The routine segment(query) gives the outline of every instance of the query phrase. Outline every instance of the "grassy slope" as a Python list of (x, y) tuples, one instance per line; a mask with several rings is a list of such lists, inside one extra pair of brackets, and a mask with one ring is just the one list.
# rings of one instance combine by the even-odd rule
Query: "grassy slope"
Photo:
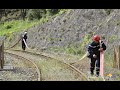
[(29, 28), (30, 28), (35, 25), (47, 22), (50, 18), (52, 18), (56, 17), (56, 16), (61, 14), (65, 12), (66, 11), (68, 11), (66, 9), (62, 9), (58, 14), (52, 16), (46, 15), (46, 17), (44, 17), (39, 20), (29, 21), (26, 19), (25, 21), (21, 20), (14, 20), (5, 22), (1, 24), (0, 25), (1, 29), (0, 27), (0, 36), (4, 36), (4, 35), (8, 34), (12, 33), (11, 34), (15, 32), (26, 30)]
[[(32, 21), (32, 22), (25, 20), (27, 21), (19, 20), (13, 20), (15, 21), (5, 22), (5, 23), (0, 25), (1, 29), (0, 27), (0, 36), (1, 36), (12, 33), (20, 31), (25, 30), (29, 28), (38, 23), (38, 21)], [(10, 27), (12, 28), (9, 28)]]

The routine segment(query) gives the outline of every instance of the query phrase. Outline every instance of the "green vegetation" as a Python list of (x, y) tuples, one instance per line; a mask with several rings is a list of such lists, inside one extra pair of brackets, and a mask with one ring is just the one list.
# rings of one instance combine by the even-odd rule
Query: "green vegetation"
[[(87, 34), (83, 37), (83, 41), (81, 43), (77, 44), (71, 44), (71, 42), (68, 46), (62, 47), (55, 47), (49, 48), (50, 51), (59, 52), (63, 53), (63, 52), (67, 54), (77, 55), (80, 56), (84, 55), (86, 51), (86, 47), (91, 41), (91, 35), (93, 34)], [(53, 39), (52, 38), (52, 40), (53, 40)]]
[(109, 40), (110, 43), (112, 43), (117, 39), (117, 35), (114, 35), (110, 36), (108, 40)]
[(78, 55), (83, 55), (84, 53), (79, 45), (75, 46), (76, 45), (70, 45), (72, 46), (65, 47), (65, 52), (69, 54)]
[[(13, 32), (18, 32), (23, 30), (23, 31), (28, 29), (29, 28), (30, 28), (35, 25), (47, 22), (48, 20), (56, 15), (58, 15), (63, 13), (68, 10), (62, 9), (64, 10), (59, 9), (61, 10), (58, 10), (60, 12), (56, 12), (58, 11), (56, 10), (55, 11), (51, 9), (50, 10), (46, 9), (48, 10), (44, 9), (31, 9), (27, 11), (28, 13), (26, 15), (27, 18), (25, 20), (19, 19), (21, 20), (14, 20), (14, 19), (10, 21), (7, 21), (0, 23), (0, 28), (1, 26), (0, 31), (0, 36), (5, 36), (9, 37), (9, 35), (12, 36), (11, 34), (15, 33)], [(52, 13), (52, 15), (50, 14), (49, 16), (48, 13)]]
[(1, 36), (14, 33), (15, 32), (22, 31), (20, 30), (25, 30), (29, 28), (38, 23), (38, 21), (36, 21), (30, 22), (26, 20), (27, 21), (19, 20), (14, 20), (12, 21), (3, 23), (5, 24), (0, 24), (1, 28), (0, 29), (0, 36)]
[(108, 68), (112, 68), (113, 64), (113, 60), (114, 58), (113, 54), (109, 52), (105, 52), (104, 59), (105, 57), (105, 61), (103, 62), (105, 62), (105, 66), (110, 67)]
[(107, 15), (108, 15), (114, 10), (111, 9), (104, 9)]
[(83, 40), (80, 44), (76, 45), (69, 46), (66, 48), (66, 52), (71, 54), (71, 53), (75, 55), (83, 54), (87, 51), (85, 49), (88, 44), (89, 44), (91, 40), (91, 36), (92, 35), (88, 34), (84, 36), (83, 39)]

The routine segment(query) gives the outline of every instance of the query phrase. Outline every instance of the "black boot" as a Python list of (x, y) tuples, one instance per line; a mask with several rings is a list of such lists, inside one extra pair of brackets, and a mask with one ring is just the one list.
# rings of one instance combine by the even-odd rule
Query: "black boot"
[(96, 69), (96, 76), (98, 77), (99, 76), (100, 68), (98, 66)]
[(97, 78), (99, 76), (99, 72), (97, 70), (96, 74)]
[(91, 74), (92, 77), (94, 75), (94, 71), (92, 69), (90, 74)]

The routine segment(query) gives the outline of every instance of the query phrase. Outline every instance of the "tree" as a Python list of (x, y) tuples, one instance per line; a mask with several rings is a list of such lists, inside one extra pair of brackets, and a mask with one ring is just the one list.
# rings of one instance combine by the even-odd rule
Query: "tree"
[(38, 20), (43, 17), (46, 13), (46, 10), (44, 9), (30, 9), (28, 12), (27, 16), (29, 20), (31, 20), (38, 19)]
[(57, 14), (59, 11), (59, 9), (46, 9), (48, 14), (51, 15)]
[(21, 9), (21, 15), (23, 19), (24, 20), (25, 20), (26, 14), (27, 9)]

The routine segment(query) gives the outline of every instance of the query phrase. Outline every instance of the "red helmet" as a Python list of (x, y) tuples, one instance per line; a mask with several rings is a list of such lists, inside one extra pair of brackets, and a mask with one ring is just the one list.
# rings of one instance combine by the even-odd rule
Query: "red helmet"
[(95, 37), (94, 35), (92, 39), (95, 41), (99, 41), (100, 40), (100, 36), (99, 35), (95, 35)]

